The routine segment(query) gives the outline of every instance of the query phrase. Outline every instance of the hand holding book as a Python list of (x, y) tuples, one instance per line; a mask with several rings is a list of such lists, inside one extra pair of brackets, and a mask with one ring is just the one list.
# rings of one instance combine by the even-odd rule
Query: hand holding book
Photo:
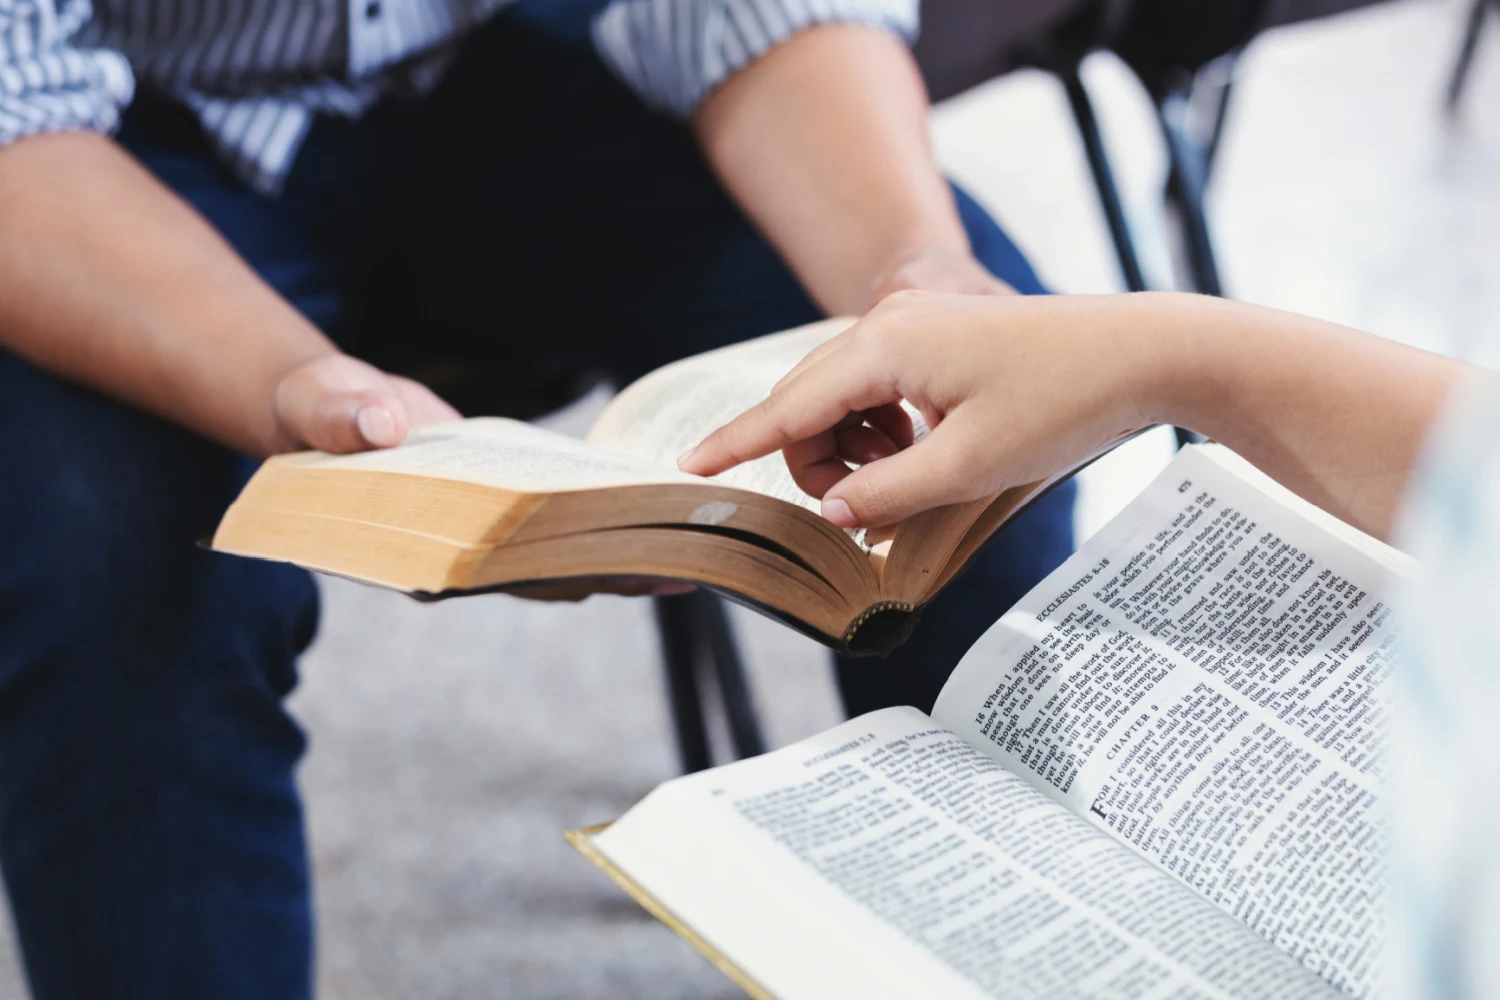
[[(1314, 320), (1207, 297), (1155, 293), (1115, 296), (985, 297), (905, 293), (890, 297), (861, 321), (809, 354), (761, 403), (712, 434), (679, 462), (684, 471), (709, 476), (780, 449), (797, 484), (822, 500), (823, 515), (843, 527), (888, 525), (930, 508), (971, 500), (1072, 469), (1129, 431), (1159, 423), (1185, 426), (1226, 444), (1301, 496), (1377, 536), (1385, 534), (1426, 428), (1463, 368), (1460, 363)], [(871, 441), (892, 436), (893, 405), (902, 399), (920, 411), (933, 432), (908, 448), (887, 448), (870, 462)]]
[(817, 503), (794, 482), (779, 454), (745, 464), (711, 479), (684, 474), (673, 463), (684, 448), (763, 398), (806, 354), (853, 322), (843, 318), (775, 334), (676, 362), (639, 379), (605, 407), (584, 442), (514, 421), (481, 418), (414, 428), (399, 447), (349, 454), (301, 453), (269, 459), (230, 508), (214, 536), (214, 549), (293, 563), (432, 597), (499, 589), (528, 596), (582, 596), (604, 578), (688, 582), (717, 589), (848, 653), (884, 654), (910, 634), (916, 615), (1007, 521), (1053, 484), (1049, 481), (921, 515), (882, 535), (847, 532), (816, 515)]
[(275, 440), (269, 444), (276, 453), (312, 446), (334, 454), (397, 446), (403, 442), (411, 428), (460, 419), (460, 413), (425, 386), (404, 377), (388, 374), (367, 363), (329, 348), (285, 372), (272, 388), (271, 397)]
[[(610, 403), (583, 442), (510, 421), (480, 419), (416, 428), (400, 447), (351, 455), (305, 453), (268, 460), (232, 507), (215, 535), (214, 548), (333, 572), (431, 597), (494, 589), (534, 594), (537, 583), (573, 591), (602, 576), (689, 581), (730, 595), (845, 652), (884, 654), (910, 634), (915, 617), (1019, 511), (1129, 431), (1157, 420), (1190, 427), (1227, 444), (1302, 497), (1353, 524), (1383, 535), (1427, 424), (1462, 365), (1329, 325), (1218, 300), (1172, 295), (1076, 298), (904, 294), (890, 299), (862, 321), (832, 320), (685, 359), (646, 375)], [(681, 461), (689, 476), (673, 460), (716, 427), (725, 427)], [(847, 529), (898, 522), (880, 533)]]

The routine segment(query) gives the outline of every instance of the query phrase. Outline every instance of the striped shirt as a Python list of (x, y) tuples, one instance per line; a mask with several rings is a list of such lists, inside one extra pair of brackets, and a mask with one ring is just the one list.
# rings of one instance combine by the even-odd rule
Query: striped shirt
[[(112, 131), (138, 80), (174, 97), (195, 111), (220, 154), (248, 184), (268, 194), (277, 192), (316, 113), (356, 118), (392, 89), (423, 91), (439, 80), (455, 44), (508, 0), (93, 0), (0, 0), (0, 147), (26, 135), (58, 130)], [(805, 27), (820, 23), (855, 23), (881, 27), (910, 38), (916, 33), (918, 0), (610, 0), (591, 22), (594, 45), (609, 67), (650, 105), (686, 117), (707, 92), (758, 56)]]

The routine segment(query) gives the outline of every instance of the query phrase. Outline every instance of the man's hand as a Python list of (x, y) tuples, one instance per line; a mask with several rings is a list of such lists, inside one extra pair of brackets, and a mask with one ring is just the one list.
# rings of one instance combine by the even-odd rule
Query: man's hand
[[(270, 453), (312, 448), (338, 454), (400, 445), (411, 429), (426, 424), (459, 419), (458, 412), (424, 386), (406, 378), (390, 375), (360, 360), (331, 351), (295, 367), (277, 383), (271, 398), (277, 437), (265, 450)], [(530, 585), (507, 592), (528, 600), (577, 602), (599, 593), (626, 596), (663, 596), (687, 593), (695, 589), (692, 583), (652, 577), (620, 576), (583, 578)]]
[[(401, 445), (411, 429), (426, 424), (460, 419), (460, 414), (426, 387), (407, 378), (391, 375), (348, 355), (330, 352), (296, 366), (276, 384), (271, 401), (277, 436), (264, 450), (273, 453), (309, 448), (335, 453), (347, 453)], [(696, 588), (689, 582), (638, 576), (585, 577), (531, 585), (508, 591), (511, 595), (529, 600), (577, 602), (599, 593), (626, 596), (663, 596), (687, 593)]]
[(398, 445), (412, 426), (459, 416), (427, 389), (346, 356), (253, 272), (199, 215), (107, 138), (86, 132), (30, 136), (0, 150), (0, 303), (0, 344), (29, 361), (256, 457), (309, 446), (337, 452)]
[(1007, 290), (975, 261), (950, 188), (941, 175), (931, 150), (927, 119), (928, 103), (920, 74), (906, 46), (892, 34), (855, 25), (828, 24), (802, 31), (742, 69), (702, 101), (693, 123), (707, 158), (731, 195), (777, 249), (814, 300), (829, 315), (864, 313), (892, 291), (911, 288), (940, 292), (986, 293)]
[(411, 380), (389, 374), (348, 355), (330, 352), (298, 365), (280, 379), (273, 390), (271, 402), (277, 439), (268, 443), (267, 452), (277, 452), (313, 448), (338, 454), (399, 445), (414, 426), (459, 419), (460, 414), (426, 387)]
[(876, 275), (866, 307), (872, 308), (887, 296), (896, 292), (909, 290), (959, 294), (1015, 294), (1015, 290), (989, 273), (969, 252), (945, 247), (911, 249), (897, 255)]

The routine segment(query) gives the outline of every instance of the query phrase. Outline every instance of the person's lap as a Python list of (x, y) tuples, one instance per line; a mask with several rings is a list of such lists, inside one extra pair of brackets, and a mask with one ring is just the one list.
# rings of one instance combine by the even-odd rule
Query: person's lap
[(293, 776), (304, 738), (280, 704), (295, 682), (295, 657), (313, 635), (318, 597), (307, 575), (286, 566), (229, 559), (196, 549), (192, 539), (207, 534), (243, 479), (243, 460), (175, 428), (47, 376), (0, 351), (0, 409), (7, 488), (0, 492), (0, 828), (0, 858), (29, 975), (37, 997), (182, 996), (250, 997), (305, 995), (310, 949), (311, 910), (301, 808)]
[[(301, 571), (207, 554), (194, 548), (243, 479), (246, 463), (190, 435), (48, 376), (0, 351), (0, 413), (10, 429), (3, 456), (27, 485), (0, 500), (8, 556), (0, 581), (0, 855), (38, 996), (301, 996), (310, 992), (310, 904), (300, 811), (292, 776), (302, 737), (279, 703), (295, 682), (295, 655), (312, 636), (316, 591)], [(645, 112), (577, 42), (527, 28), (525, 8), (482, 31), (431, 99), (385, 104), (357, 125), (323, 122), (316, 128), (281, 200), (266, 201), (232, 182), (179, 112), (145, 98), (128, 114), (121, 141), (216, 224), (266, 280), (348, 347), (400, 338), (459, 352), (496, 349), (607, 370), (623, 380), (684, 354), (817, 319), (817, 309), (717, 186), (682, 126)], [(946, 674), (978, 633), (1071, 549), (1070, 498), (1061, 493), (1000, 539), (928, 612), (913, 641), (888, 660), (841, 664), (840, 683), (851, 711), (904, 702), (928, 706)], [(959, 199), (979, 259), (1024, 292), (1041, 290), (1016, 248), (971, 200)]]

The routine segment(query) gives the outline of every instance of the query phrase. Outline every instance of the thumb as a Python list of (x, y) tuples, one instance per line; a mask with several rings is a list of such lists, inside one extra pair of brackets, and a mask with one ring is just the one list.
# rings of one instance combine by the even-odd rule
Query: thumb
[(287, 414), (290, 431), (309, 447), (333, 453), (346, 453), (396, 446), (404, 440), (411, 422), (403, 402), (392, 394), (368, 391), (322, 393)]
[(951, 416), (919, 442), (888, 457), (861, 466), (831, 487), (822, 499), (822, 516), (843, 528), (888, 526), (928, 509), (974, 499), (989, 493), (987, 471), (969, 459), (977, 450), (963, 447), (966, 436)]

